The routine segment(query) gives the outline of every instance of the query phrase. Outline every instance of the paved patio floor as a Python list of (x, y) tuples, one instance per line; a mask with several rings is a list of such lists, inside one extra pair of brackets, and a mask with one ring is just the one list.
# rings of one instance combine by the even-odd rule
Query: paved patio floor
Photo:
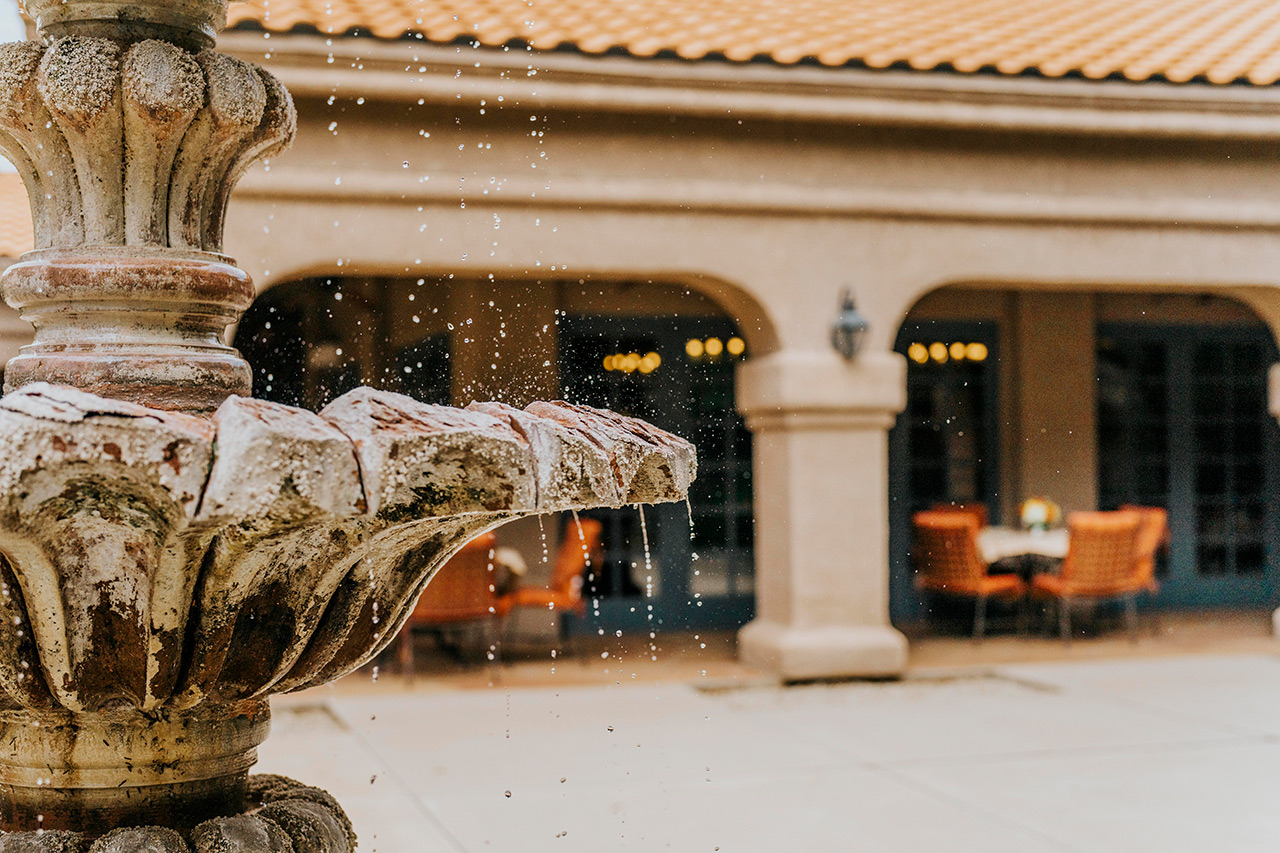
[(361, 836), (361, 853), (676, 851), (759, 853), (782, 851), (1274, 851), (1280, 841), (1280, 656), (1255, 653), (991, 665), (980, 669), (939, 670), (903, 681), (779, 687), (760, 680), (660, 682), (622, 679), (613, 684), (445, 689), (392, 684), (314, 691), (277, 702), (273, 735), (261, 751), (260, 771), (284, 773), (328, 788), (347, 806)]

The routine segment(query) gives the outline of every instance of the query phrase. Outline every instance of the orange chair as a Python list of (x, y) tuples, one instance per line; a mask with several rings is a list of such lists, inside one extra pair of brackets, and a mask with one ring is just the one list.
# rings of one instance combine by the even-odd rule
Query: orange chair
[(977, 544), (978, 518), (974, 513), (946, 509), (917, 512), (913, 517), (914, 539), (912, 555), (918, 573), (916, 583), (918, 589), (941, 594), (975, 598), (974, 638), (979, 641), (985, 633), (987, 602), (989, 597), (1020, 598), (1027, 587), (1017, 575), (988, 575), (988, 566), (979, 553)]
[(931, 507), (931, 511), (971, 513), (978, 521), (979, 530), (989, 525), (989, 514), (987, 505), (982, 502), (956, 502), (938, 502)]
[(1168, 546), (1170, 535), (1167, 510), (1157, 507), (1133, 505), (1121, 505), (1118, 510), (1138, 513), (1142, 519), (1137, 536), (1136, 559), (1138, 563), (1137, 572), (1147, 591), (1153, 594), (1159, 591), (1159, 584), (1155, 577), (1156, 559), (1157, 553)]
[(1040, 574), (1031, 579), (1033, 593), (1058, 599), (1059, 605), (1059, 626), (1062, 639), (1068, 643), (1071, 637), (1070, 614), (1072, 602), (1081, 599), (1103, 600), (1119, 598), (1125, 601), (1126, 619), (1132, 637), (1136, 642), (1136, 594), (1149, 587), (1145, 565), (1139, 558), (1139, 532), (1143, 522), (1142, 514), (1132, 511), (1111, 512), (1074, 512), (1068, 515), (1069, 544), (1060, 575)]
[(497, 629), (497, 601), (494, 591), (490, 555), (496, 543), (496, 535), (490, 531), (477, 537), (465, 545), (438, 570), (419, 599), (399, 635), (398, 660), (401, 672), (410, 680), (414, 674), (413, 645), (413, 628), (430, 628), (438, 630), (467, 623), (483, 623), (491, 636)]
[(497, 600), (496, 611), (503, 623), (515, 608), (535, 608), (581, 615), (585, 613), (585, 601), (582, 595), (583, 573), (588, 564), (599, 568), (603, 561), (603, 525), (599, 520), (583, 518), (577, 523), (571, 523), (566, 527), (555, 559), (549, 588), (519, 588)]

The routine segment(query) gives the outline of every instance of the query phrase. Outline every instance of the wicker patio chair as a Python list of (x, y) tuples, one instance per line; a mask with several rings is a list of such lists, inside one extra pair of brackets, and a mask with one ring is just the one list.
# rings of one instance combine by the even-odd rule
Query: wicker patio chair
[(979, 530), (989, 525), (989, 513), (987, 505), (982, 502), (962, 502), (942, 502), (936, 503), (931, 507), (931, 511), (969, 513), (977, 519)]
[(1064, 642), (1071, 642), (1071, 608), (1074, 601), (1082, 600), (1123, 599), (1125, 606), (1126, 620), (1132, 639), (1137, 640), (1136, 594), (1147, 588), (1146, 570), (1138, 556), (1139, 530), (1143, 521), (1142, 515), (1133, 511), (1100, 512), (1084, 511), (1068, 514), (1069, 546), (1060, 575), (1038, 574), (1032, 580), (1032, 593), (1054, 598), (1058, 601), (1060, 634)]
[(980, 555), (977, 544), (979, 525), (977, 515), (948, 508), (944, 510), (929, 510), (916, 513), (913, 517), (914, 539), (912, 554), (917, 573), (916, 584), (918, 589), (931, 593), (975, 599), (975, 611), (973, 635), (979, 641), (986, 632), (987, 600), (992, 597), (1017, 599), (1024, 594), (1026, 586), (1017, 575), (989, 575), (987, 565)]
[[(588, 564), (598, 568), (602, 565), (604, 553), (603, 542), (603, 524), (596, 519), (582, 518), (576, 523), (571, 523), (566, 526), (554, 563), (549, 588), (521, 587), (497, 600), (496, 609), (502, 624), (500, 634), (505, 636), (505, 620), (516, 608), (531, 608), (581, 616), (585, 613), (585, 601), (582, 595), (583, 574)], [(561, 637), (565, 636), (565, 622), (561, 620)]]
[[(413, 678), (414, 670), (413, 631), (417, 628), (432, 629), (443, 639), (447, 629), (478, 623), (484, 626), (487, 635), (495, 644), (498, 625), (494, 579), (490, 554), (496, 543), (496, 535), (490, 531), (470, 541), (442, 566), (419, 599), (399, 635), (398, 660), (400, 670), (408, 680)], [(457, 649), (446, 643), (445, 647), (452, 651)]]
[(1157, 507), (1133, 505), (1121, 505), (1118, 510), (1138, 513), (1142, 517), (1137, 536), (1135, 559), (1138, 563), (1137, 572), (1147, 591), (1153, 594), (1159, 591), (1159, 584), (1156, 578), (1156, 560), (1158, 552), (1169, 545), (1170, 534), (1167, 509)]

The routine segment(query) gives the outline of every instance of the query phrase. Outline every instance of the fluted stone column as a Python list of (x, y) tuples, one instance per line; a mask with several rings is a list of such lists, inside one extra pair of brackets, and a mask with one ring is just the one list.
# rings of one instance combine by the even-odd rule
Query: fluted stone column
[(847, 363), (833, 352), (783, 351), (742, 363), (738, 375), (738, 405), (754, 435), (757, 618), (739, 632), (741, 659), (791, 680), (851, 677), (891, 677), (904, 672), (907, 648), (905, 638), (888, 623), (888, 430), (905, 404), (905, 362), (898, 354), (870, 351)]

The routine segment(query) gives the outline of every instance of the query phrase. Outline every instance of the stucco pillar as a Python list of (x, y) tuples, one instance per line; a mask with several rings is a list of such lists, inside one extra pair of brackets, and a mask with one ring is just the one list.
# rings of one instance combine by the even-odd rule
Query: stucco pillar
[(742, 661), (792, 679), (897, 676), (906, 668), (907, 642), (888, 620), (888, 430), (905, 404), (905, 361), (898, 354), (870, 351), (847, 363), (833, 352), (783, 351), (742, 363), (738, 375), (738, 405), (754, 435), (757, 618), (739, 632)]

